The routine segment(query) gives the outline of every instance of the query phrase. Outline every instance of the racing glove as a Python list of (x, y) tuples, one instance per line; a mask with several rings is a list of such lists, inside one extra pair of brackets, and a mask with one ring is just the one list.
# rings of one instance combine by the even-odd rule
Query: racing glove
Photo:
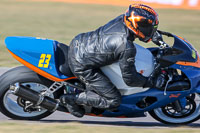
[(147, 88), (147, 87), (154, 88), (162, 88), (164, 85), (166, 80), (165, 79), (165, 75), (161, 74), (159, 76), (155, 77), (149, 77), (146, 82), (144, 86), (142, 87)]
[(152, 38), (152, 42), (157, 45), (160, 46), (161, 44), (162, 41), (163, 43), (163, 39), (161, 34), (157, 31), (156, 31), (153, 36)]

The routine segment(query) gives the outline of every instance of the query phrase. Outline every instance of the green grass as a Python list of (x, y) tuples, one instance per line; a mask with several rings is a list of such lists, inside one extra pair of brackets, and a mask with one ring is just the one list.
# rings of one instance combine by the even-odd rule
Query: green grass
[[(19, 65), (19, 63), (13, 59), (6, 49), (4, 43), (4, 39), (8, 36), (30, 36), (47, 38), (52, 39), (68, 44), (74, 36), (80, 33), (89, 31), (94, 30), (102, 25), (103, 25), (113, 18), (123, 13), (126, 9), (126, 7), (122, 7), (99, 5), (73, 4), (66, 3), (46, 2), (32, 2), (28, 0), (24, 1), (6, 0), (0, 0), (0, 54), (0, 66), (12, 66)], [(160, 22), (159, 29), (165, 30), (184, 37), (192, 43), (200, 51), (200, 45), (197, 44), (200, 42), (200, 11), (179, 10), (173, 9), (160, 9), (156, 11), (159, 13)], [(151, 46), (150, 44), (145, 46)], [(138, 43), (140, 42), (136, 41)]]
[(124, 127), (118, 126), (120, 127), (114, 126), (108, 127), (108, 126), (88, 125), (81, 124), (77, 123), (21, 123), (23, 122), (15, 123), (17, 122), (12, 123), (8, 122), (10, 123), (0, 123), (0, 133), (44, 133), (89, 133), (134, 133), (173, 133), (189, 133), (187, 132), (194, 133), (199, 133), (199, 129), (179, 128), (170, 128), (154, 129), (148, 128), (144, 129), (142, 128)]

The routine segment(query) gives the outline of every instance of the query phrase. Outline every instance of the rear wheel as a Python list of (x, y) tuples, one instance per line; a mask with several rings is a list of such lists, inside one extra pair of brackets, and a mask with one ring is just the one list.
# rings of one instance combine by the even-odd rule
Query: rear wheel
[[(42, 92), (46, 90), (47, 90), (52, 83), (51, 81), (37, 74), (31, 70), (24, 66), (20, 66), (22, 67), (17, 67), (10, 70), (3, 74), (0, 78), (0, 111), (5, 115), (13, 119), (26, 120), (38, 120), (48, 116), (52, 113), (45, 109), (39, 106), (34, 106), (31, 102), (21, 98), (13, 94), (9, 89), (10, 85), (12, 85), (18, 82), (25, 86), (29, 87), (34, 90), (38, 92)], [(55, 97), (52, 95), (50, 95), (50, 97)]]
[[(149, 112), (152, 117), (157, 120), (163, 123), (168, 124), (188, 124), (193, 122), (199, 119), (200, 119), (200, 95), (196, 93), (194, 94), (192, 94), (184, 99), (185, 100), (184, 106), (179, 109), (177, 109), (176, 105), (175, 107), (175, 103), (168, 104), (167, 106), (155, 109)], [(175, 101), (181, 103), (180, 99), (179, 101)]]

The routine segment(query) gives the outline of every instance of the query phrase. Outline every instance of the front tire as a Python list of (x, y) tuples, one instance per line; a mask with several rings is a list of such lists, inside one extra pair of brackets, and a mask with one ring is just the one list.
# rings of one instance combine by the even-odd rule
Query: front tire
[(164, 107), (158, 108), (151, 111), (149, 113), (153, 118), (165, 124), (182, 125), (190, 124), (191, 123), (200, 119), (200, 94), (194, 93), (196, 94), (191, 94), (190, 96), (186, 97), (187, 101), (187, 103), (184, 110), (180, 112), (177, 112), (170, 104)]
[(20, 66), (12, 69), (3, 74), (0, 78), (0, 111), (5, 115), (10, 118), (20, 120), (39, 120), (48, 116), (53, 113), (43, 108), (42, 110), (38, 111), (35, 110), (31, 112), (26, 112), (20, 104), (19, 100), (20, 99), (20, 101), (24, 101), (10, 92), (9, 87), (17, 82), (30, 87), (37, 91), (43, 91), (40, 89), (47, 89), (52, 83), (53, 82), (39, 75), (33, 71), (24, 66)]

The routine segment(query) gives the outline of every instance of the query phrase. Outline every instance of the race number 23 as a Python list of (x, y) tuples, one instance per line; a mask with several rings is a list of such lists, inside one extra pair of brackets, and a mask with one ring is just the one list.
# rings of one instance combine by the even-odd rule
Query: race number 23
[(39, 62), (38, 67), (41, 67), (48, 68), (51, 57), (51, 55), (49, 54), (41, 54)]

